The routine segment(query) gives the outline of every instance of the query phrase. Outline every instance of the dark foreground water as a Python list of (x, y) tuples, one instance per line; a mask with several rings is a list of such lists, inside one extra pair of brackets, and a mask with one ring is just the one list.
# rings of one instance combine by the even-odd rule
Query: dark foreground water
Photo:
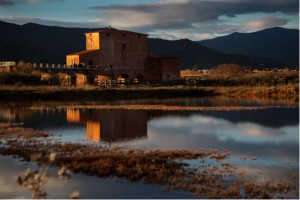
[[(252, 101), (237, 101), (225, 99), (217, 101), (213, 99), (177, 99), (177, 100), (141, 102), (149, 104), (200, 106), (206, 105), (213, 106), (245, 105), (249, 106), (270, 105), (280, 105), (280, 108), (268, 108), (259, 110), (243, 111), (200, 111), (196, 112), (184, 111), (163, 111), (99, 109), (78, 109), (74, 107), (55, 109), (48, 109), (34, 110), (24, 109), (22, 105), (14, 106), (13, 104), (0, 106), (0, 121), (13, 121), (23, 123), (25, 127), (30, 127), (46, 131), (53, 134), (63, 142), (75, 142), (90, 143), (108, 146), (118, 146), (122, 145), (146, 149), (172, 149), (176, 148), (185, 149), (193, 149), (210, 148), (230, 151), (232, 156), (229, 160), (238, 167), (238, 170), (246, 172), (249, 176), (257, 181), (264, 181), (269, 180), (273, 181), (290, 180), (294, 182), (299, 182), (299, 108), (289, 108), (281, 103)], [(73, 175), (67, 183), (53, 176), (47, 184), (47, 190), (50, 194), (49, 198), (67, 198), (72, 191), (78, 190), (83, 198), (192, 198), (190, 194), (181, 191), (167, 192), (155, 185), (144, 184), (140, 182), (132, 183), (116, 178), (100, 178), (81, 175)], [(17, 187), (17, 177), (27, 166), (9, 157), (0, 157), (0, 198), (29, 198), (30, 194), (26, 189)]]

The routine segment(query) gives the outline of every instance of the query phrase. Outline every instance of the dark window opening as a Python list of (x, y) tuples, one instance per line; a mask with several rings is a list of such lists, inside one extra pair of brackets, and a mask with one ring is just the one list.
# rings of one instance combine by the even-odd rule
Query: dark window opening
[(122, 51), (125, 51), (126, 49), (126, 44), (124, 43), (121, 44)]
[(93, 65), (93, 61), (91, 60), (89, 60), (88, 65), (91, 65), (89, 66)]
[(124, 37), (125, 37), (125, 34), (121, 35)]
[(153, 72), (156, 72), (156, 65), (154, 64), (152, 64), (152, 68)]
[(141, 38), (141, 35), (139, 33), (138, 38)]
[(123, 78), (128, 79), (129, 77), (129, 75), (124, 73), (120, 75), (119, 78)]
[(106, 36), (109, 36), (109, 33), (106, 33)]

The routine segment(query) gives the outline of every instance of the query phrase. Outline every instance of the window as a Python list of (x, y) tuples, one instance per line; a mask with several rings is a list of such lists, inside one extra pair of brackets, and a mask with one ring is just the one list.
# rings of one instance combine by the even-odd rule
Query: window
[(125, 37), (125, 34), (122, 34), (123, 37)]
[(141, 35), (139, 33), (138, 38), (141, 38)]
[(109, 36), (109, 33), (106, 33), (106, 36)]
[(156, 65), (154, 64), (152, 64), (152, 68), (153, 72), (156, 72)]
[(126, 44), (124, 43), (121, 44), (122, 51), (125, 51), (126, 49)]

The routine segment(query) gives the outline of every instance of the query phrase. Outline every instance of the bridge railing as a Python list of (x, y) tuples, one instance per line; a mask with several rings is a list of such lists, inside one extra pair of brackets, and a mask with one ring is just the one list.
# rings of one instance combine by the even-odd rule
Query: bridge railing
[(101, 70), (108, 71), (112, 70), (114, 69), (110, 67), (96, 66), (84, 66), (86, 67), (78, 66), (68, 66), (65, 64), (58, 64), (40, 63), (33, 63), (33, 67), (38, 70), (39, 69), (43, 70), (50, 69), (65, 69), (81, 71), (82, 70), (86, 70), (103, 71)]
[(66, 65), (64, 64), (57, 64), (41, 63), (33, 63), (33, 67), (37, 69), (46, 69), (44, 68), (49, 69), (47, 68), (52, 69), (50, 68), (55, 69), (62, 69), (66, 68)]

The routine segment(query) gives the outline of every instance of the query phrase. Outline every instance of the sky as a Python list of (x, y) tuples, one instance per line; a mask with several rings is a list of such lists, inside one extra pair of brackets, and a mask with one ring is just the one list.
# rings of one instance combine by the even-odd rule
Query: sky
[(22, 25), (31, 22), (45, 25), (69, 27), (92, 28), (100, 28), (110, 26), (114, 28), (140, 32), (148, 34), (151, 38), (160, 38), (172, 40), (181, 39), (188, 39), (196, 41), (213, 38), (237, 32), (247, 33), (273, 27), (279, 27), (299, 29), (299, 0), (0, 0), (0, 21), (8, 22)]

